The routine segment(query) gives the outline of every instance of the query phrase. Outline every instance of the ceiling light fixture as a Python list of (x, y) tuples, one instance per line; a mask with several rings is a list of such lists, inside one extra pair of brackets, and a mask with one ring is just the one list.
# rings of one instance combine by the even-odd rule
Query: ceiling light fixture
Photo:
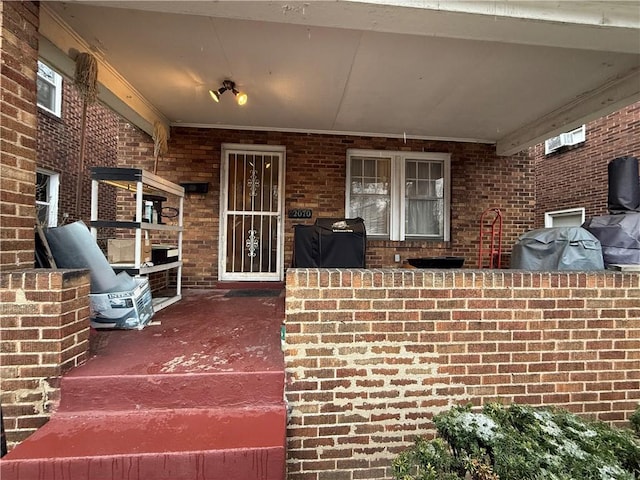
[(236, 87), (234, 82), (230, 80), (224, 80), (222, 85), (223, 86), (216, 90), (209, 90), (209, 93), (212, 99), (217, 103), (220, 101), (220, 97), (225, 91), (229, 90), (233, 93), (236, 98), (237, 103), (241, 106), (246, 104), (248, 99), (247, 94), (239, 91)]

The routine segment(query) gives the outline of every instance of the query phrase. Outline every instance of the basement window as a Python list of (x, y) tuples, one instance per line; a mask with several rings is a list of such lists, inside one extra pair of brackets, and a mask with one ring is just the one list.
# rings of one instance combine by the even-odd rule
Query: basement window
[(38, 61), (37, 86), (37, 105), (41, 108), (49, 112), (58, 117), (61, 117), (62, 91), (62, 76), (41, 61)]
[(359, 217), (364, 219), (368, 236), (399, 241), (412, 239), (449, 241), (449, 212), (450, 154), (434, 153), (364, 150), (348, 150), (347, 158), (346, 216), (350, 218)]
[(558, 227), (564, 227), (581, 226), (585, 221), (585, 208), (572, 208), (568, 209), (546, 212), (544, 220), (545, 224), (545, 228)]

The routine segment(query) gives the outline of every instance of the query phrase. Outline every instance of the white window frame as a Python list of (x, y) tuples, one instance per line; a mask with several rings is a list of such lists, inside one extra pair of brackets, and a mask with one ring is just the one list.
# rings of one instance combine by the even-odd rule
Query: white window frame
[[(62, 97), (62, 76), (45, 63), (39, 60), (38, 63), (38, 78), (52, 86), (54, 93), (54, 108), (50, 109), (48, 106), (44, 105), (39, 102), (37, 103), (38, 107), (58, 117), (61, 117)], [(48, 73), (51, 78), (50, 79), (47, 75)]]
[[(49, 178), (49, 183), (47, 192), (48, 200), (45, 202), (36, 200), (36, 206), (41, 205), (46, 205), (48, 208), (48, 214), (47, 225), (43, 225), (43, 227), (56, 227), (58, 223), (58, 205), (59, 193), (60, 175), (55, 172), (38, 168), (37, 173), (48, 176)], [(38, 218), (37, 213), (35, 218)]]
[[(418, 240), (450, 241), (450, 183), (451, 157), (450, 153), (373, 150), (361, 149), (348, 149), (347, 156), (345, 210), (347, 218), (353, 217), (350, 207), (351, 201), (351, 157), (391, 158), (390, 205), (390, 218), (389, 235), (366, 234), (373, 238), (388, 239), (393, 241)], [(405, 231), (405, 161), (413, 159), (442, 162), (444, 182), (443, 201), (444, 205), (443, 236), (429, 235), (407, 235)]]
[(579, 213), (581, 217), (581, 225), (585, 222), (585, 207), (577, 207), (573, 208), (553, 211), (545, 212), (544, 217), (544, 222), (545, 228), (552, 228), (554, 218), (570, 216), (574, 216)]

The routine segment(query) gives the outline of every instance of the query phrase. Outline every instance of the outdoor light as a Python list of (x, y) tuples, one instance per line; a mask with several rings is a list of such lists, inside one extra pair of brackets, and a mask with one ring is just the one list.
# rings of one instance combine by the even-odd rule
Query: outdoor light
[(222, 93), (226, 90), (222, 88), (218, 90), (209, 90), (209, 93), (212, 99), (217, 103), (219, 103), (221, 93)]
[(220, 101), (220, 97), (225, 91), (229, 90), (233, 93), (236, 98), (237, 103), (241, 106), (247, 104), (248, 97), (246, 93), (241, 92), (235, 88), (235, 82), (228, 80), (223, 80), (223, 86), (216, 90), (209, 90), (209, 93), (212, 99), (217, 103)]

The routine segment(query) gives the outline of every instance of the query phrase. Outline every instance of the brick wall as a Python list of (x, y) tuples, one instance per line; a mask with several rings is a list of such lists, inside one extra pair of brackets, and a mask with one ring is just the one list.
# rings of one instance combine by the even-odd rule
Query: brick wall
[(496, 401), (561, 406), (579, 414), (624, 424), (640, 400), (640, 275), (609, 272), (555, 273), (475, 270), (294, 270), (286, 274), (286, 340), (284, 348), (287, 377), (286, 393), (291, 410), (288, 432), (288, 480), (317, 480), (390, 479), (390, 461), (418, 435), (433, 435), (432, 415), (458, 403)]
[(0, 344), (0, 370), (1, 402), (9, 446), (19, 443), (48, 420), (52, 408), (59, 399), (59, 377), (69, 369), (80, 364), (87, 358), (89, 330), (89, 304), (90, 280), (88, 272), (77, 270), (46, 270), (42, 269), (0, 273), (0, 320), (2, 328), (2, 336)]
[(34, 200), (35, 186), (36, 105), (35, 101), (38, 41), (39, 10), (37, 2), (0, 2), (0, 95), (1, 99), (0, 116), (0, 270), (33, 267), (35, 204)]
[[(317, 217), (344, 217), (346, 174), (346, 153), (349, 148), (444, 152), (451, 153), (452, 201), (451, 209), (452, 237), (450, 242), (407, 241), (399, 242), (372, 240), (368, 242), (367, 267), (389, 267), (394, 265), (394, 254), (399, 253), (401, 258), (449, 255), (465, 256), (467, 266), (477, 266), (477, 256), (480, 214), (487, 208), (501, 208), (504, 216), (504, 243), (507, 256), (518, 235), (532, 228), (534, 204), (534, 175), (533, 164), (527, 155), (497, 157), (493, 146), (478, 144), (394, 139), (348, 136), (185, 128), (172, 128), (168, 154), (158, 162), (157, 174), (176, 183), (189, 181), (210, 182), (208, 194), (190, 194), (185, 201), (185, 229), (183, 245), (183, 282), (186, 287), (211, 287), (217, 280), (221, 147), (223, 143), (236, 143), (277, 145), (286, 147), (285, 210), (295, 208), (309, 208), (313, 210), (313, 218), (305, 223), (313, 223)], [(153, 142), (147, 135), (123, 122), (120, 129), (119, 160), (122, 166), (132, 166), (153, 171)], [(291, 264), (293, 239), (293, 225), (306, 221), (285, 219), (285, 268)]]
[[(37, 166), (60, 174), (60, 186), (58, 212), (58, 225), (77, 220), (89, 221), (91, 192), (90, 167), (95, 166), (116, 167), (117, 163), (119, 116), (98, 102), (87, 106), (87, 111), (85, 156), (82, 171), (79, 172), (80, 160), (82, 101), (71, 79), (63, 78), (62, 112), (60, 118), (38, 108), (37, 153)], [(100, 211), (103, 218), (115, 215), (115, 195), (112, 190), (103, 189), (100, 195)], [(80, 212), (76, 212), (76, 202), (77, 180), (79, 173), (82, 175), (82, 187)]]
[(535, 222), (536, 228), (544, 227), (544, 212), (573, 208), (584, 207), (587, 218), (594, 216), (608, 214), (607, 204), (608, 186), (607, 165), (612, 159), (623, 156), (634, 156), (640, 159), (640, 101), (586, 125), (586, 142), (574, 147), (566, 147), (549, 155), (544, 156), (544, 144), (536, 146), (531, 152), (535, 159), (536, 197)]

